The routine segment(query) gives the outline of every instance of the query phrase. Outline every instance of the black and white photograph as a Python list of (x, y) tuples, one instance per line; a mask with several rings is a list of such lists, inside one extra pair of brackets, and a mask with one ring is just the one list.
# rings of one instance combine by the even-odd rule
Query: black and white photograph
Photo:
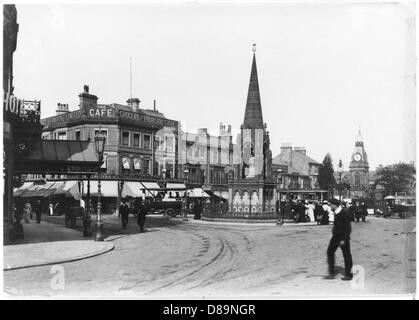
[[(413, 300), (416, 294), (416, 4), (412, 1), (217, 1), (122, 1), (71, 1), (2, 3), (3, 11), (3, 199), (3, 299), (178, 299), (185, 300), (370, 299), (393, 298)], [(197, 317), (200, 311), (210, 315), (256, 315), (255, 305), (212, 305), (201, 311), (188, 306), (169, 304), (158, 312), (162, 315)]]

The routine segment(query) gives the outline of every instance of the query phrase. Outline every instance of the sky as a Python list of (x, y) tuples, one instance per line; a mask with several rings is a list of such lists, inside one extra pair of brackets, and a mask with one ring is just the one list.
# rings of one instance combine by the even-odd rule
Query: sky
[(58, 103), (68, 103), (71, 111), (78, 108), (78, 95), (87, 83), (91, 93), (99, 97), (98, 103), (125, 103), (130, 96), (130, 56), (132, 60), (132, 96), (140, 99), (142, 108), (152, 108), (153, 100), (157, 100), (157, 109), (170, 119), (179, 120), (185, 130), (194, 132), (199, 128), (208, 128), (211, 133), (217, 134), (220, 122), (232, 125), (233, 132), (237, 133), (243, 121), (252, 60), (252, 43), (256, 44), (256, 55), (263, 115), (269, 131), (273, 156), (279, 154), (282, 143), (306, 147), (308, 156), (320, 162), (330, 152), (335, 166), (342, 158), (344, 169), (348, 168), (359, 127), (362, 133), (371, 171), (381, 164), (416, 161), (415, 8), (411, 5), (396, 3), (264, 3), (176, 3), (155, 4), (115, 3), (17, 5), (19, 29), (17, 48), (14, 57), (14, 77), (15, 95), (20, 98), (41, 100), (42, 118), (54, 115)]

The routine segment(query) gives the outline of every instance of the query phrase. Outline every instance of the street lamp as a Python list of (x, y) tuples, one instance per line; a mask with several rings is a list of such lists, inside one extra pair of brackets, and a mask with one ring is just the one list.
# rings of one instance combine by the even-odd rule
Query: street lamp
[(280, 184), (282, 184), (282, 174), (283, 170), (281, 169), (277, 169), (277, 194), (278, 200), (277, 198), (278, 212), (278, 224), (280, 224), (282, 225), (284, 221), (283, 214), (281, 208), (281, 201), (280, 188)]
[(163, 179), (163, 183), (166, 188), (166, 173), (167, 169), (165, 168), (163, 168), (162, 171)]
[(105, 136), (103, 136), (100, 132), (99, 135), (95, 136), (95, 145), (96, 151), (99, 157), (99, 162), (100, 162), (99, 166), (98, 175), (98, 193), (97, 214), (95, 234), (95, 241), (104, 241), (103, 232), (103, 223), (101, 219), (101, 209), (102, 205), (101, 200), (101, 167), (102, 165), (104, 148), (106, 140)]
[[(189, 190), (185, 190), (185, 210), (183, 212), (183, 221), (188, 221), (187, 215), (188, 209), (187, 211), (188, 201), (188, 196), (187, 191)], [(184, 170), (184, 174), (185, 188), (187, 182), (189, 170), (187, 169)]]
[(339, 161), (337, 172), (338, 170), (339, 176), (339, 201), (342, 201), (342, 181), (343, 165), (341, 158)]
[(189, 171), (190, 170), (186, 169), (183, 171), (184, 175), (184, 179), (185, 187), (188, 182), (188, 177)]

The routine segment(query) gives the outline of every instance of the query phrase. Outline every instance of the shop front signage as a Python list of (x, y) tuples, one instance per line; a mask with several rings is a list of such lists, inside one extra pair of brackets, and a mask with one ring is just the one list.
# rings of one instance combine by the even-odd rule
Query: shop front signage
[(111, 106), (103, 105), (98, 106), (85, 108), (85, 112), (82, 110), (78, 110), (47, 118), (41, 120), (41, 124), (52, 127), (58, 126), (70, 121), (85, 119), (106, 119), (115, 120), (120, 119), (141, 122), (142, 125), (156, 126), (161, 128), (168, 127), (177, 128), (177, 121), (170, 120), (139, 113), (122, 110), (118, 110)]

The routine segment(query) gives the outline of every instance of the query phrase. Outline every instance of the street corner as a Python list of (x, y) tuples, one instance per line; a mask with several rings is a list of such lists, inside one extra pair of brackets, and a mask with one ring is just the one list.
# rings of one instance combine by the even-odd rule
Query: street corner
[(79, 240), (77, 241), (61, 241), (42, 243), (27, 244), (13, 245), (4, 247), (4, 271), (27, 268), (31, 267), (49, 265), (70, 262), (85, 259), (106, 253), (114, 249), (114, 244), (107, 241), (100, 242)]

